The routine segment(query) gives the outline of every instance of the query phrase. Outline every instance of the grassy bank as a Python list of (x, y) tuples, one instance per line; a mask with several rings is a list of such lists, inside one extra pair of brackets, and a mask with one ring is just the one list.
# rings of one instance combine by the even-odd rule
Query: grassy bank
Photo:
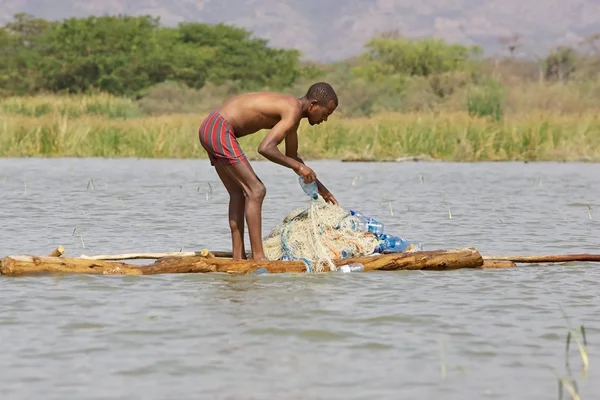
[[(595, 112), (565, 115), (540, 112), (506, 117), (499, 122), (487, 117), (475, 117), (463, 112), (437, 113), (399, 113), (383, 114), (369, 118), (332, 118), (326, 123), (314, 128), (303, 122), (300, 129), (300, 153), (308, 159), (337, 159), (348, 158), (391, 159), (404, 156), (426, 155), (439, 159), (453, 161), (524, 160), (558, 160), (562, 161), (585, 160), (600, 161), (600, 116)], [(203, 113), (126, 118), (89, 113), (60, 113), (60, 104), (54, 103), (55, 110), (31, 114), (24, 107), (18, 112), (9, 112), (5, 109), (0, 117), (0, 157), (42, 156), (114, 157), (207, 158), (197, 138), (197, 129), (203, 117)], [(239, 140), (249, 157), (258, 158), (256, 150), (266, 131)]]

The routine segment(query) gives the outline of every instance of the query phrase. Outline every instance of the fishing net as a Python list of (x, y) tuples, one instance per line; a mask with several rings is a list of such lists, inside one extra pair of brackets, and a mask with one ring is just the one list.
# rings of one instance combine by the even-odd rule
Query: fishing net
[(293, 211), (283, 219), (283, 223), (276, 227), (263, 241), (263, 245), (266, 257), (272, 260), (300, 260), (306, 262), (308, 272), (320, 272), (328, 265), (332, 271), (336, 270), (333, 260), (341, 258), (361, 256), (372, 254), (380, 242), (375, 234), (353, 229), (359, 224), (359, 219), (340, 207), (326, 202), (320, 195), (318, 199), (312, 200), (307, 208), (300, 208)]

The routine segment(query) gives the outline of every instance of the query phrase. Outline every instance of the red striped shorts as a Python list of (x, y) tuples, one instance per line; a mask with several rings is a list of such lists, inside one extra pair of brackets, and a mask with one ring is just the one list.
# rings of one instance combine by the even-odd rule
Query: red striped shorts
[(208, 154), (212, 166), (219, 162), (230, 165), (248, 161), (236, 138), (233, 128), (217, 111), (213, 111), (203, 121), (199, 129), (199, 138), (200, 142)]

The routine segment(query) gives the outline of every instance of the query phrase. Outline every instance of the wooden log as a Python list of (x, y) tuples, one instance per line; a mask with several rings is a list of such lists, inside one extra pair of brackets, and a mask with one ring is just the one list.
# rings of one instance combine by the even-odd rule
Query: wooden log
[(31, 274), (60, 273), (102, 274), (106, 275), (113, 274), (136, 275), (143, 275), (139, 267), (125, 263), (62, 257), (13, 256), (8, 256), (3, 259), (0, 268), (1, 274), (14, 276)]
[[(477, 250), (472, 248), (447, 250), (427, 251), (408, 253), (397, 253), (374, 256), (369, 256), (335, 260), (334, 265), (340, 266), (352, 263), (362, 263), (365, 271), (378, 270), (449, 270), (461, 268), (476, 268), (483, 265), (483, 259)], [(232, 274), (247, 274), (264, 267), (269, 273), (299, 273), (306, 272), (306, 265), (300, 261), (261, 261), (243, 260), (235, 261), (226, 259), (194, 257), (190, 258), (173, 257), (157, 260), (154, 264), (142, 267), (144, 274), (152, 274), (198, 272), (224, 272)], [(330, 268), (326, 267), (324, 272), (328, 272)]]
[[(204, 273), (219, 272), (233, 274), (247, 274), (261, 268), (265, 269), (270, 273), (306, 273), (306, 265), (300, 261), (271, 261), (235, 260), (212, 257), (195, 256), (185, 257), (168, 257), (162, 258), (149, 265), (140, 266), (118, 262), (77, 258), (21, 256), (10, 256), (4, 258), (0, 267), (0, 272), (5, 275), (20, 275), (46, 273), (75, 273), (112, 275), (116, 274), (131, 275), (147, 275), (177, 273)], [(336, 262), (337, 266), (358, 262), (364, 265), (365, 271), (378, 270), (449, 270), (461, 268), (477, 268), (483, 265), (483, 259), (477, 250), (471, 248), (463, 249), (402, 253), (344, 259)], [(329, 268), (325, 268), (325, 272), (329, 272)]]
[(570, 254), (565, 255), (551, 255), (529, 256), (485, 256), (483, 260), (498, 260), (511, 261), (515, 263), (546, 263), (569, 262), (600, 262), (600, 254)]
[(140, 267), (145, 275), (180, 273), (212, 273), (247, 274), (259, 269), (264, 268), (270, 273), (301, 273), (306, 272), (306, 265), (300, 261), (277, 261), (267, 260), (263, 261), (245, 260), (235, 260), (220, 258), (192, 257), (168, 257), (159, 259), (152, 264)]
[(374, 270), (450, 270), (464, 268), (477, 268), (483, 266), (483, 259), (479, 252), (473, 248), (464, 248), (462, 249), (441, 250), (412, 252), (406, 253), (394, 253), (377, 256), (368, 256), (349, 259), (336, 260), (334, 263), (338, 266), (354, 263), (362, 263), (365, 271)]
[(484, 260), (483, 264), (481, 268), (484, 269), (493, 269), (512, 268), (517, 267), (515, 263), (509, 260), (505, 260), (487, 259), (484, 258)]
[(264, 267), (269, 273), (301, 273), (306, 271), (306, 265), (300, 261), (264, 261), (242, 260), (237, 261), (219, 258), (198, 256), (184, 257), (168, 257), (160, 259), (149, 265), (141, 266), (112, 261), (96, 260), (91, 260), (79, 258), (23, 256), (8, 256), (3, 259), (0, 268), (1, 274), (15, 276), (33, 274), (56, 273), (84, 274), (119, 275), (148, 275), (178, 273), (205, 273), (218, 272), (234, 274), (245, 274)]

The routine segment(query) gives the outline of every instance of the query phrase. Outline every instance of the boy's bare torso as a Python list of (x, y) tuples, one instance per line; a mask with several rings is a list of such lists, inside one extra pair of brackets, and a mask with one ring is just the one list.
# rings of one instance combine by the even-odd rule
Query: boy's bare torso
[(266, 93), (248, 93), (233, 98), (225, 102), (218, 111), (232, 126), (236, 137), (242, 137), (256, 132), (263, 129), (271, 129), (281, 120), (281, 116), (283, 112), (296, 109), (299, 111), (301, 107), (300, 101), (291, 96), (274, 93)]

